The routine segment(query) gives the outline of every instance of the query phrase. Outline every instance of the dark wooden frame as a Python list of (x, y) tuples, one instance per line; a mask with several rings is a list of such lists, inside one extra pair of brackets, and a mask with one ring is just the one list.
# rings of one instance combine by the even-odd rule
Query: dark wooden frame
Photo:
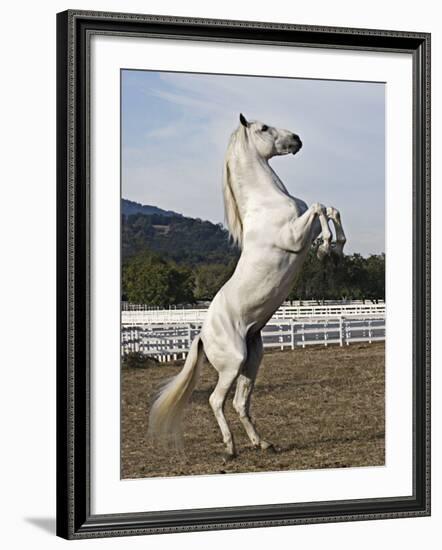
[[(199, 530), (226, 529), (311, 523), (422, 516), (430, 515), (430, 34), (423, 33), (306, 26), (270, 23), (182, 18), (165, 16), (104, 13), (70, 10), (57, 14), (57, 255), (57, 535), (68, 539)], [(414, 489), (412, 496), (343, 501), (148, 512), (92, 515), (90, 511), (89, 430), (90, 409), (89, 304), (89, 160), (88, 101), (89, 40), (92, 34), (114, 34), (214, 41), (412, 53), (413, 60), (413, 146), (414, 150), (413, 201), (413, 414)]]

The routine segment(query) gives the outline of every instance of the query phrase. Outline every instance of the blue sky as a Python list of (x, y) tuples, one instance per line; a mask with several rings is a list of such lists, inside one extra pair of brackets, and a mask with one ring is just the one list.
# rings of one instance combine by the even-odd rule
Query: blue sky
[(269, 161), (292, 195), (304, 199), (307, 203), (318, 202), (339, 208), (348, 240), (346, 253), (358, 252), (364, 255), (385, 252), (385, 86), (381, 83), (362, 83), (358, 82), (197, 74), (124, 70), (122, 74), (122, 194), (124, 198), (178, 212), (188, 216), (211, 220), (216, 223), (224, 221), (221, 187), (223, 159), (230, 134), (237, 126), (240, 111), (250, 120), (257, 119), (269, 125), (288, 129), (300, 135), (304, 146), (296, 156), (278, 157)]

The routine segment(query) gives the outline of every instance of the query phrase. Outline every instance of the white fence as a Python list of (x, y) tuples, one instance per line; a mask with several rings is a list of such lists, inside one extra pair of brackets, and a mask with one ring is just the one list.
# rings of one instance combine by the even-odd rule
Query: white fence
[[(329, 318), (334, 317), (364, 316), (379, 317), (385, 317), (385, 303), (371, 303), (357, 302), (355, 303), (337, 303), (318, 305), (284, 305), (279, 308), (272, 317), (272, 321), (291, 320), (302, 318), (325, 317)], [(122, 323), (123, 327), (130, 326), (157, 324), (202, 323), (208, 310), (195, 308), (193, 309), (178, 309), (122, 310)]]
[[(340, 305), (357, 305), (384, 304), (384, 300), (380, 299), (376, 300), (347, 300), (288, 300), (282, 303), (283, 306), (307, 306)], [(164, 309), (158, 306), (153, 306), (145, 304), (138, 304), (122, 301), (121, 306), (123, 311), (156, 311)], [(206, 309), (210, 303), (210, 301), (203, 302), (199, 302), (195, 305), (179, 305), (177, 306), (173, 305), (169, 306), (168, 310), (197, 309)]]
[[(356, 342), (369, 342), (385, 340), (385, 311), (359, 314), (355, 312), (347, 317), (333, 310), (330, 314), (322, 313), (320, 317), (306, 316), (302, 319), (286, 318), (272, 318), (262, 331), (264, 348), (294, 349), (299, 346), (303, 347), (314, 344), (321, 344), (326, 346), (330, 344), (337, 344), (341, 346)], [(201, 328), (201, 321), (191, 322), (181, 319), (176, 323), (148, 323), (122, 324), (122, 355), (131, 352), (139, 352), (154, 357), (160, 361), (168, 361), (186, 357), (192, 341)]]

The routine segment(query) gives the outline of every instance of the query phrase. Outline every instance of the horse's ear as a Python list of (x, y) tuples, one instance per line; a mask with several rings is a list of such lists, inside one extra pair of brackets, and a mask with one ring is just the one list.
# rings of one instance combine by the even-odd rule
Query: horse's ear
[(240, 113), (240, 117), (239, 118), (242, 125), (247, 128), (249, 125), (248, 121), (246, 119), (242, 113)]

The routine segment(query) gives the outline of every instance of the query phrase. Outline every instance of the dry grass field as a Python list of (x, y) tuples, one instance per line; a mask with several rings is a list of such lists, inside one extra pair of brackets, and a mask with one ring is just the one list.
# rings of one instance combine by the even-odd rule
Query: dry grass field
[(177, 373), (182, 366), (161, 364), (144, 368), (122, 368), (122, 406), (121, 478), (290, 470), (384, 465), (384, 425), (384, 343), (368, 344), (355, 344), (342, 348), (335, 346), (269, 352), (265, 354), (252, 398), (251, 409), (252, 417), (263, 437), (275, 444), (276, 452), (258, 450), (251, 447), (232, 405), (232, 391), (228, 398), (225, 411), (237, 444), (238, 457), (224, 464), (222, 438), (207, 400), (216, 382), (216, 373), (209, 364), (204, 367), (201, 378), (186, 411), (184, 426), (185, 452), (181, 454), (153, 446), (146, 436), (149, 406), (160, 381)]

